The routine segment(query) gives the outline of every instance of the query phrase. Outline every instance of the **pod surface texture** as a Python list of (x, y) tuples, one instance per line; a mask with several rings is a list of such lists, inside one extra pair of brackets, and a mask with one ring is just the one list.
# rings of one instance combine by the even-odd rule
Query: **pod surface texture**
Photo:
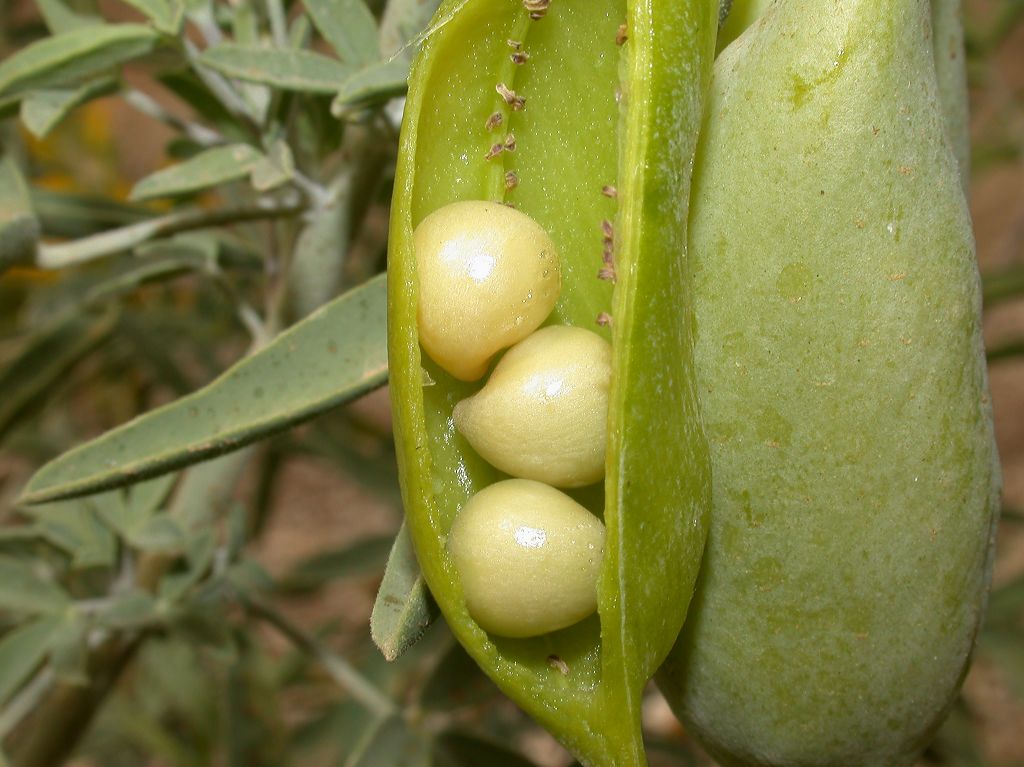
[(980, 620), (989, 578), (999, 482), (980, 330), (979, 283), (970, 223), (953, 152), (944, 131), (930, 44), (929, 2), (792, 0), (775, 4), (717, 60), (694, 177), (689, 248), (695, 273), (699, 397), (712, 450), (713, 513), (701, 579), (683, 632), (658, 681), (673, 707), (724, 765), (887, 767), (912, 763), (957, 693)]

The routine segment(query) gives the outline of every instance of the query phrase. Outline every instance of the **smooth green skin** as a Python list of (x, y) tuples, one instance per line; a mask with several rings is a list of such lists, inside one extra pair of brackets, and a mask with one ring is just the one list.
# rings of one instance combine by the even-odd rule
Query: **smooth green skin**
[(471, 615), (485, 630), (504, 637), (534, 637), (570, 626), (594, 613), (597, 606), (596, 585), (606, 536), (602, 523), (596, 516), (564, 493), (544, 483), (525, 479), (508, 479), (488, 486), (473, 496), (454, 519), (448, 538), (448, 551), (458, 571)]
[(910, 764), (942, 717), (965, 671), (989, 580), (999, 481), (980, 329), (980, 290), (970, 224), (955, 161), (944, 136), (931, 53), (928, 0), (794, 0), (776, 6), (718, 59), (693, 184), (690, 251), (696, 265), (698, 390), (712, 448), (713, 498), (712, 524), (700, 583), (683, 633), (659, 681), (675, 710), (724, 765), (883, 767)]
[(962, 185), (966, 192), (970, 174), (970, 147), (966, 56), (964, 46), (963, 11), (961, 0), (931, 0), (934, 59), (940, 98), (946, 129), (958, 163)]
[[(966, 56), (964, 46), (963, 11), (961, 0), (930, 0), (932, 21), (932, 42), (939, 97), (947, 133), (957, 159), (962, 187), (967, 191), (970, 175), (970, 147)], [(764, 13), (775, 2), (788, 2), (788, 0), (734, 0), (727, 18), (719, 32), (717, 47), (720, 52), (736, 39)]]
[[(557, 0), (542, 21), (530, 22), (520, 0), (452, 0), (442, 6), (411, 74), (393, 201), (389, 261), (389, 357), (396, 442), (406, 516), (425, 578), (456, 637), (499, 686), (587, 764), (620, 767), (645, 764), (640, 728), (642, 689), (675, 641), (692, 594), (707, 527), (710, 482), (707, 448), (697, 411), (692, 359), (691, 285), (684, 254), (690, 170), (713, 53), (718, 4), (707, 0)], [(608, 536), (598, 587), (598, 615), (557, 633), (531, 639), (503, 639), (487, 635), (469, 618), (457, 573), (445, 549), (445, 537), (456, 512), (474, 492), (503, 477), (478, 456), (454, 429), (451, 410), (483, 383), (461, 384), (442, 372), (419, 350), (416, 325), (417, 282), (411, 246), (413, 229), (428, 213), (451, 201), (504, 198), (535, 219), (552, 236), (561, 259), (563, 288), (550, 322), (596, 329), (612, 341), (613, 361), (605, 483), (573, 493), (575, 498), (603, 518)], [(616, 289), (596, 277), (601, 265), (603, 219), (615, 221)], [(527, 97), (525, 110), (512, 113), (495, 92), (498, 81)], [(487, 162), (483, 156), (512, 130), (518, 147)], [(520, 40), (531, 59), (520, 67), (511, 63), (508, 39)], [(620, 49), (614, 43), (619, 25), (628, 19), (630, 40)], [(505, 118), (500, 131), (488, 132), (483, 125), (496, 110)], [(601, 311), (613, 315), (613, 332), (594, 325)], [(518, 173), (518, 187), (506, 191), (504, 177), (509, 169)], [(618, 186), (617, 200), (601, 194), (609, 183)]]

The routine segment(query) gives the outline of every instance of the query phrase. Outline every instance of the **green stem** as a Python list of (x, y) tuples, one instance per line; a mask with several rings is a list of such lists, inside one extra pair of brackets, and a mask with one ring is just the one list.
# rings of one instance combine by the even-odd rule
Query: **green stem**
[(335, 682), (356, 701), (378, 716), (383, 717), (394, 715), (398, 710), (397, 705), (383, 693), (347, 661), (326, 648), (322, 643), (307, 634), (270, 606), (251, 597), (247, 597), (243, 600), (246, 607), (251, 613), (267, 622), (276, 628), (297, 647), (316, 659)]
[(142, 113), (182, 132), (191, 139), (204, 146), (210, 146), (225, 142), (223, 137), (217, 132), (205, 126), (178, 117), (169, 112), (161, 105), (146, 93), (130, 87), (123, 92), (123, 96), (126, 102)]
[(233, 208), (212, 211), (189, 209), (175, 212), (70, 242), (56, 245), (40, 245), (37, 254), (36, 265), (43, 269), (59, 269), (127, 251), (149, 240), (166, 237), (186, 231), (254, 220), (292, 217), (306, 209), (302, 205), (266, 207), (258, 206)]
[(37, 707), (54, 683), (54, 675), (50, 667), (43, 667), (32, 679), (0, 713), (0, 741), (1, 743), (16, 726)]

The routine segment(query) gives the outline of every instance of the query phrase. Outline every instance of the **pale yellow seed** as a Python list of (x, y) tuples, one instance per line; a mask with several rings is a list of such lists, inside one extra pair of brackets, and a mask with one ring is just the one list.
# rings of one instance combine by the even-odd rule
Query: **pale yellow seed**
[(445, 206), (427, 216), (414, 231), (414, 245), (419, 281), (418, 321), (420, 342), (430, 357), (451, 375), (467, 381), (482, 377), (494, 353), (525, 338), (537, 328), (552, 311), (561, 287), (560, 267), (554, 244), (544, 230), (526, 214), (501, 204), (481, 201), (464, 201)]
[(611, 375), (611, 346), (594, 332), (576, 327), (552, 326), (543, 328), (511, 348), (499, 362), (486, 384), (477, 394), (458, 403), (453, 411), (456, 427), (483, 458), (507, 474), (543, 482), (560, 487), (579, 487), (599, 481), (604, 475), (608, 398)]
[(459, 512), (449, 534), (448, 549), (459, 576), (470, 615), (486, 632), (507, 637), (527, 637), (540, 635), (570, 626), (595, 612), (597, 601), (596, 585), (603, 554), (605, 530), (601, 521), (569, 496), (542, 483), (520, 479), (498, 482), (475, 494)]

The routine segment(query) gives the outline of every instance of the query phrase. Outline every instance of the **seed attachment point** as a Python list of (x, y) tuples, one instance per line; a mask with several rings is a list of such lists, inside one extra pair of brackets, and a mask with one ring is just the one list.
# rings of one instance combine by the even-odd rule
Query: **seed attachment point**
[(517, 65), (521, 65), (525, 63), (529, 60), (530, 56), (526, 51), (516, 50), (509, 56), (512, 62)]
[(549, 666), (563, 675), (569, 675), (569, 666), (563, 659), (556, 655), (553, 654), (548, 656), (547, 661)]
[(536, 21), (542, 19), (546, 14), (550, 6), (550, 0), (523, 0), (523, 5), (529, 13), (530, 19)]
[(615, 40), (616, 46), (622, 46), (628, 39), (628, 31), (627, 24), (623, 22), (619, 27), (616, 34)]
[(519, 95), (509, 88), (503, 83), (496, 84), (496, 91), (506, 104), (510, 106), (513, 111), (520, 111), (524, 109), (525, 105), (525, 97)]
[(524, 7), (529, 13), (530, 19), (536, 21), (544, 17), (549, 9), (550, 5), (550, 0), (523, 0)]
[(503, 123), (503, 115), (499, 112), (495, 112), (489, 116), (485, 124), (486, 130), (493, 131)]
[(603, 195), (607, 197), (612, 199), (617, 198), (617, 188), (613, 185), (604, 185), (601, 191)]
[(506, 190), (512, 190), (518, 186), (519, 180), (517, 173), (513, 171), (506, 172), (504, 177)]
[(595, 321), (597, 325), (604, 327), (610, 327), (612, 324), (612, 318), (610, 314), (606, 312), (600, 312), (597, 316)]

